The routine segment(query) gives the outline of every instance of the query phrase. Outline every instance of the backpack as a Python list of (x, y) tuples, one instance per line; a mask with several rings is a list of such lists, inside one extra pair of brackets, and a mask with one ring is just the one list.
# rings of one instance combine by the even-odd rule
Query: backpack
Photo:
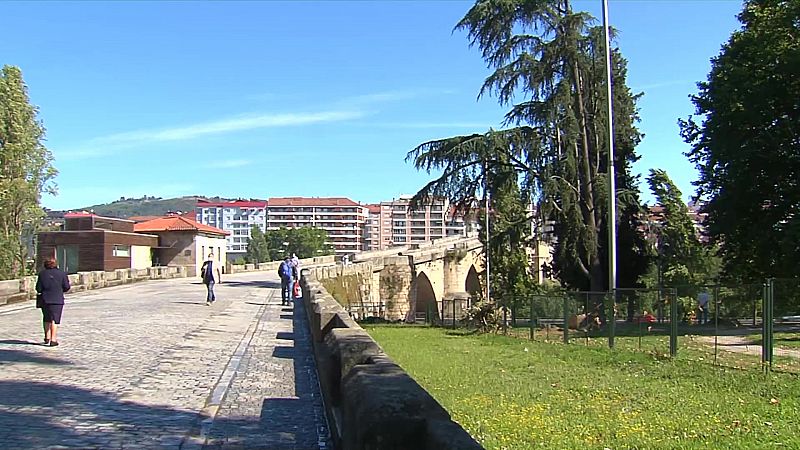
[(292, 277), (292, 271), (291, 267), (288, 263), (283, 261), (279, 267), (278, 272), (281, 278), (285, 278), (288, 279)]

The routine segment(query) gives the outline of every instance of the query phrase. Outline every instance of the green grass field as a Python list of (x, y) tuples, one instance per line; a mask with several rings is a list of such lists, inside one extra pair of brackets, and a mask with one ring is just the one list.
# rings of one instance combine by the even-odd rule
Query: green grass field
[[(800, 442), (800, 377), (786, 373), (761, 374), (759, 370), (722, 368), (711, 365), (702, 350), (685, 349), (675, 360), (665, 359), (660, 352), (610, 350), (600, 344), (563, 344), (555, 342), (533, 342), (508, 336), (467, 334), (443, 329), (411, 326), (367, 326), (367, 330), (395, 360), (448, 409), (452, 416), (488, 449), (729, 449), (799, 449)], [(619, 347), (639, 342), (627, 337)]]

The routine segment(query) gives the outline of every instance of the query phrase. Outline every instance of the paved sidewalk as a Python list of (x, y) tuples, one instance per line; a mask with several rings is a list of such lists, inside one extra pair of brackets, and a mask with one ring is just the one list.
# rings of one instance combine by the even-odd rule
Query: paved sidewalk
[[(69, 295), (59, 336), (61, 346), (52, 348), (41, 346), (41, 314), (34, 308), (0, 308), (0, 449), (78, 448), (83, 449), (217, 448), (310, 449), (325, 448), (327, 433), (302, 311), (281, 311), (277, 277), (265, 272), (227, 276), (217, 290), (219, 301), (211, 307), (204, 306), (205, 289), (195, 278), (147, 282)], [(291, 415), (283, 416), (288, 410), (274, 407), (292, 401)], [(284, 338), (297, 335), (294, 346)]]

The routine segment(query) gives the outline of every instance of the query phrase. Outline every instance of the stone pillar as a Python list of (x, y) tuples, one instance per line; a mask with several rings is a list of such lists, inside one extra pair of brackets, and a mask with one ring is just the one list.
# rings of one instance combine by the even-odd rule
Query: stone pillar
[(412, 268), (409, 265), (407, 257), (388, 257), (384, 259), (384, 267), (380, 273), (380, 299), (384, 303), (386, 310), (385, 314), (388, 321), (404, 320), (410, 308), (409, 301), (413, 278)]
[(460, 298), (466, 295), (469, 299), (469, 294), (465, 292), (466, 288), (466, 279), (469, 268), (469, 265), (464, 264), (465, 255), (464, 250), (458, 249), (449, 249), (444, 256), (444, 293), (447, 298)]

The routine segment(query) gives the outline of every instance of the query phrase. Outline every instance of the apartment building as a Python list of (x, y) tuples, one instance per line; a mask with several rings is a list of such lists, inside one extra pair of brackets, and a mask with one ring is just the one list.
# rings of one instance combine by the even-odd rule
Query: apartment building
[(319, 228), (327, 232), (330, 244), (334, 247), (336, 255), (347, 255), (360, 252), (365, 248), (365, 224), (369, 215), (368, 208), (347, 198), (337, 197), (278, 197), (268, 199), (266, 223), (267, 230), (276, 230), (282, 227), (288, 228), (311, 227)]
[(259, 226), (263, 232), (266, 228), (267, 202), (255, 200), (241, 200), (213, 202), (198, 200), (195, 213), (197, 222), (224, 230), (230, 233), (226, 238), (227, 242), (227, 256), (229, 260), (235, 260), (243, 257), (247, 250), (247, 243), (253, 226)]
[(366, 251), (381, 250), (381, 243), (380, 226), (382, 217), (381, 214), (381, 205), (379, 204), (366, 205), (368, 212), (365, 222), (364, 233), (364, 245), (363, 249)]
[(476, 223), (472, 218), (457, 214), (455, 210), (446, 199), (434, 199), (426, 205), (412, 210), (410, 206), (411, 195), (405, 195), (390, 201), (382, 202), (378, 205), (373, 205), (377, 221), (377, 232), (371, 231), (372, 236), (377, 235), (377, 243), (373, 237), (369, 244), (376, 249), (383, 249), (396, 246), (424, 243), (449, 236), (462, 235), (476, 229)]

